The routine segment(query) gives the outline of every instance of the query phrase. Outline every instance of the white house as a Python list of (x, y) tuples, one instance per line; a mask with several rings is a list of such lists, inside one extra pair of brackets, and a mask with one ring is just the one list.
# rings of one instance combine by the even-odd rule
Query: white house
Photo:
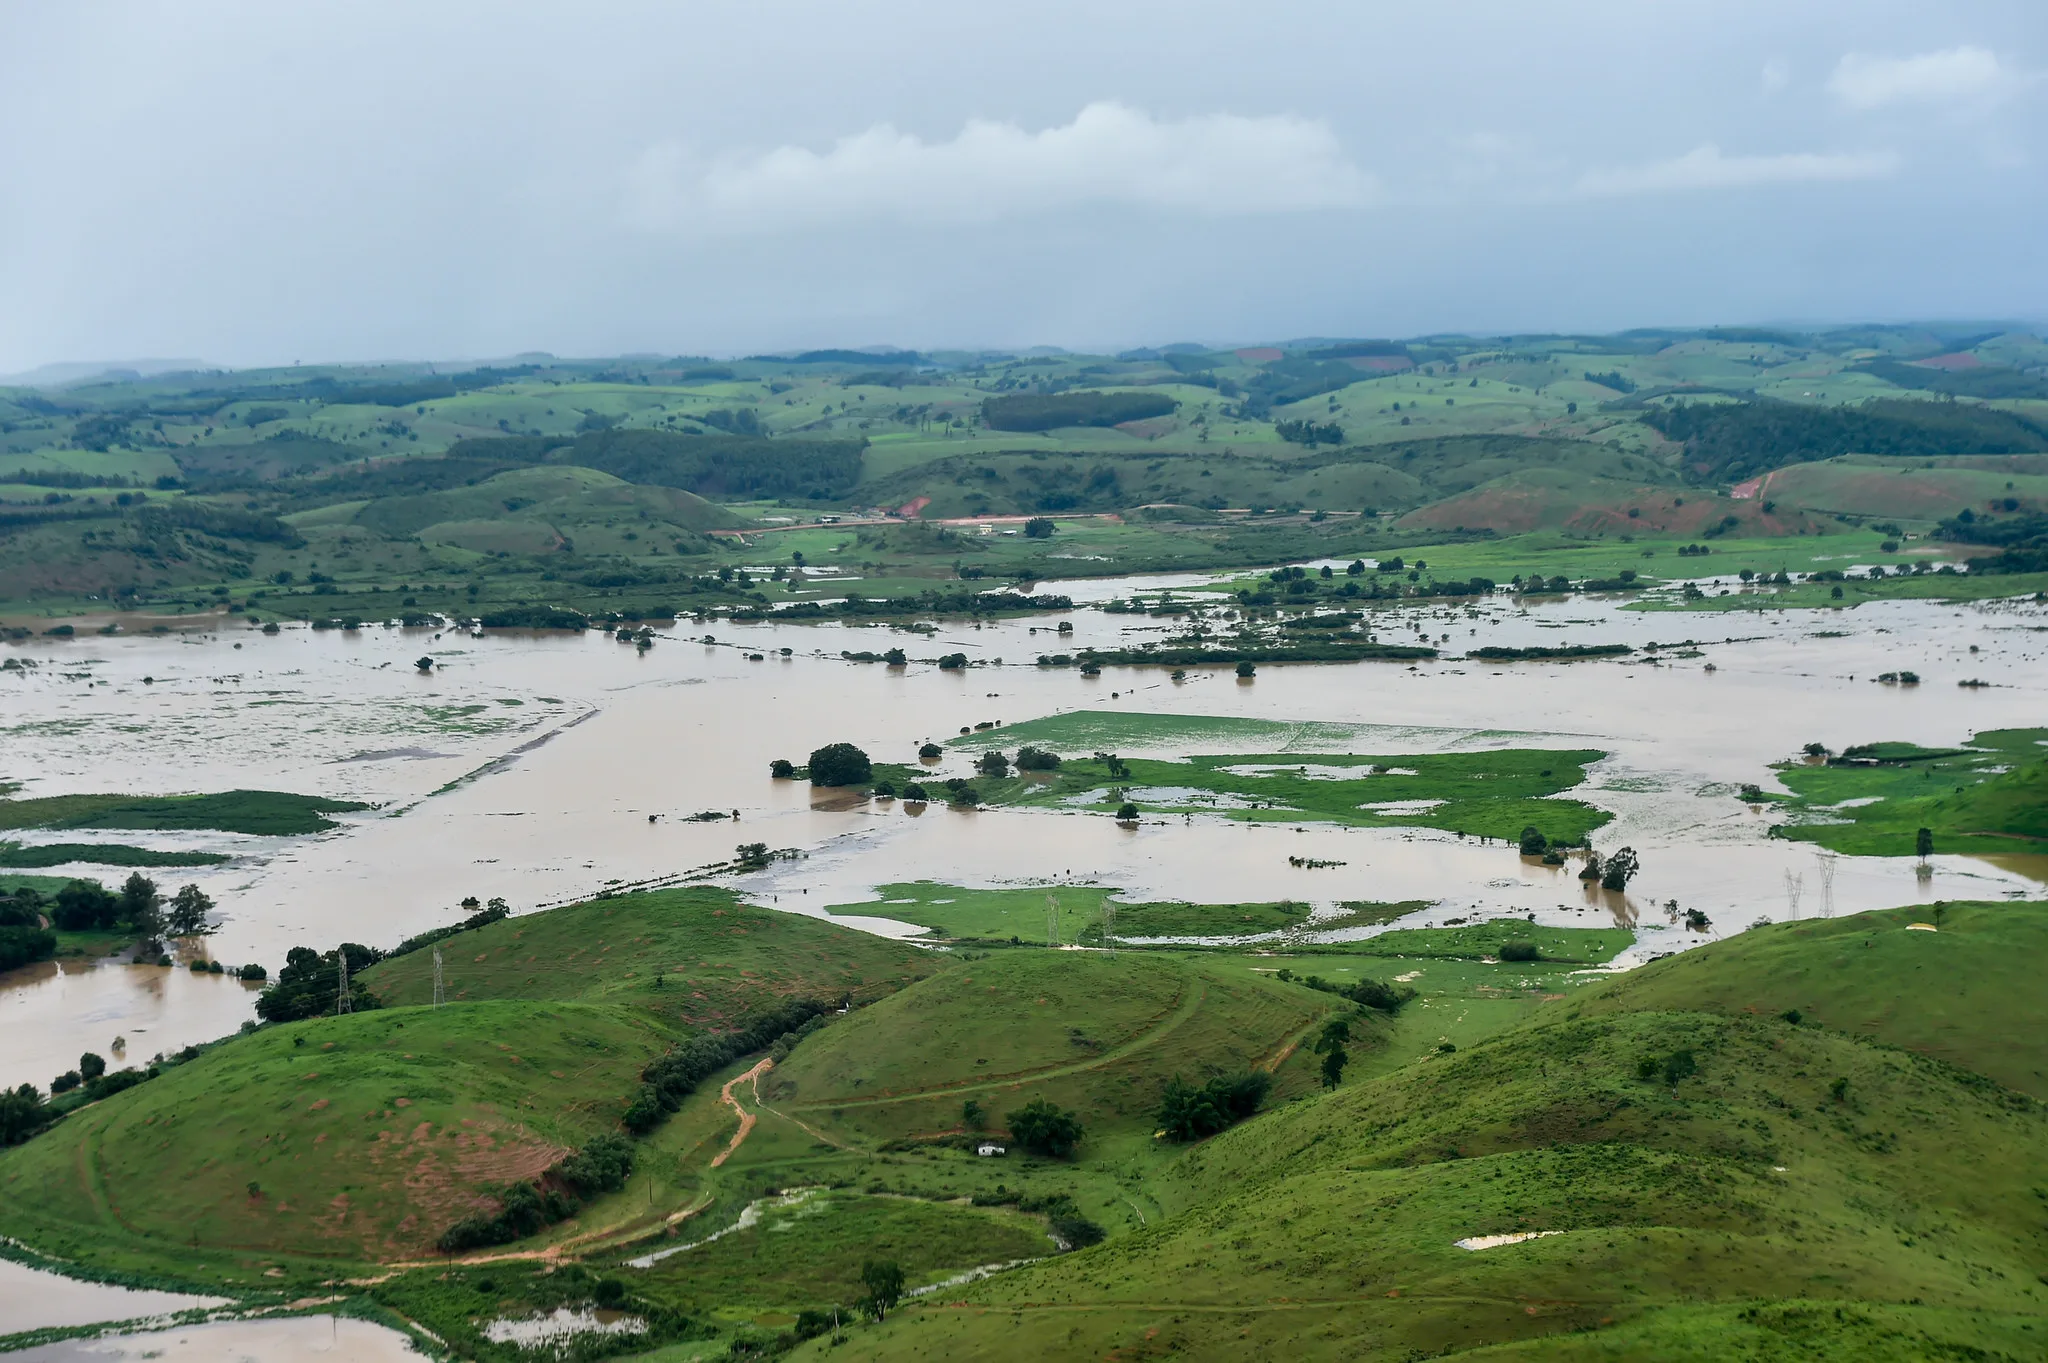
[(991, 1141), (983, 1141), (977, 1145), (976, 1150), (977, 1155), (983, 1157), (1000, 1157), (1007, 1153), (1004, 1145)]

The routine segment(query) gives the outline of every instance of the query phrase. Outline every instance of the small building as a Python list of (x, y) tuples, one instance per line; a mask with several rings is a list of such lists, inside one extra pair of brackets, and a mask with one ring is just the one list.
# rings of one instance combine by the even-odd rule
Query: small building
[(1000, 1157), (1006, 1155), (1005, 1145), (991, 1141), (981, 1141), (976, 1148), (976, 1155), (983, 1157)]

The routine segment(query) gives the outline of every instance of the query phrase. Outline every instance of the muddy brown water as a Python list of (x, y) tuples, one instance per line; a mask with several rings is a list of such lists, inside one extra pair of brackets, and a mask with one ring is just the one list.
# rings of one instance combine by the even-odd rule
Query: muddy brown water
[[(1733, 796), (1806, 741), (1955, 743), (1981, 729), (2043, 724), (2048, 611), (2028, 603), (1880, 603), (1849, 612), (1633, 613), (1606, 599), (1518, 607), (1501, 598), (1479, 608), (1390, 608), (1375, 615), (1381, 638), (1451, 635), (1444, 647), (1736, 639), (1669, 662), (1266, 665), (1246, 684), (1225, 668), (1195, 669), (1178, 685), (1157, 669), (1107, 668), (1098, 678), (1028, 665), (1038, 654), (1160, 638), (1168, 621), (1075, 609), (1073, 635), (1055, 635), (1056, 616), (942, 627), (930, 637), (879, 627), (680, 622), (645, 654), (597, 634), (469, 636), (392, 628), (39, 640), (0, 651), (38, 666), (0, 674), (0, 780), (22, 783), (21, 795), (277, 788), (374, 802), (330, 833), (298, 838), (128, 832), (8, 834), (34, 842), (87, 838), (232, 852), (228, 866), (152, 872), (167, 889), (197, 882), (220, 903), (221, 929), (196, 949), (221, 961), (278, 967), (290, 946), (384, 945), (456, 919), (463, 896), (503, 896), (519, 911), (719, 861), (750, 840), (809, 854), (733, 883), (777, 907), (807, 912), (872, 899), (875, 885), (916, 878), (979, 885), (1067, 879), (1120, 886), (1134, 899), (1432, 900), (1415, 922), (1506, 911), (1560, 924), (1630, 922), (1645, 929), (1631, 960), (1704, 940), (1673, 926), (1663, 904), (1706, 910), (1718, 935), (1790, 913), (1785, 874), (1804, 877), (1801, 917), (1825, 908), (1812, 849), (1763, 838), (1765, 821)], [(1644, 870), (1627, 896), (1607, 896), (1492, 845), (1425, 830), (1363, 830), (1170, 818), (1127, 831), (1100, 815), (907, 807), (829, 797), (767, 777), (767, 761), (846, 739), (889, 761), (986, 719), (1014, 723), (1079, 708), (1369, 725), (1346, 749), (1395, 752), (1551, 743), (1608, 750), (1580, 795), (1618, 815), (1595, 842), (1638, 849)], [(130, 1063), (225, 1034), (251, 1015), (251, 991), (234, 979), (194, 973), (177, 967), (65, 962), (0, 976), (0, 1083), (41, 1083), (122, 1035)], [(1928, 879), (1906, 858), (1843, 858), (1836, 864), (1834, 913), (1931, 900), (2040, 894), (2042, 858), (1939, 857)], [(838, 652), (898, 647), (927, 660), (957, 649), (991, 665), (958, 672), (847, 663)], [(1062, 589), (1106, 599), (1132, 590), (1128, 579)], [(1876, 685), (1877, 672), (1917, 670), (1920, 687)], [(90, 874), (117, 884), (126, 870), (77, 866), (37, 874)], [(739, 821), (687, 822), (702, 810), (739, 811)], [(907, 935), (908, 925), (857, 917), (854, 925)], [(1289, 866), (1288, 856), (1347, 863), (1317, 871)], [(967, 774), (965, 756), (949, 758), (938, 774)]]

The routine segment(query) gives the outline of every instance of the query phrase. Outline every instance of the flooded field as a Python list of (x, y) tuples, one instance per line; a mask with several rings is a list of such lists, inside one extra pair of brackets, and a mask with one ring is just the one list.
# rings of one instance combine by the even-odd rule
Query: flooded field
[[(1555, 923), (1625, 922), (1645, 928), (1636, 957), (1702, 941), (1672, 925), (1669, 901), (1707, 912), (1718, 934), (1791, 913), (1786, 875), (1805, 877), (1801, 917), (1927, 900), (2040, 894), (2041, 859), (1940, 857), (1922, 878), (1910, 858), (1841, 858), (1827, 904), (1811, 847), (1764, 838), (1766, 820), (1735, 796), (1808, 741), (1955, 744), (1977, 730), (2042, 723), (2048, 610), (2031, 604), (1872, 603), (1852, 612), (1687, 614), (1622, 611), (1620, 601), (1581, 599), (1521, 608), (1500, 597), (1479, 607), (1389, 608), (1374, 618), (1382, 638), (1425, 635), (1452, 654), (1484, 645), (1663, 643), (1664, 661), (1263, 665), (1253, 681), (1202, 668), (1175, 684), (1159, 669), (1108, 668), (1097, 678), (1032, 665), (1038, 654), (1162, 638), (1170, 622), (1076, 608), (1072, 635), (1053, 634), (1058, 617), (941, 626), (932, 636), (873, 626), (679, 623), (644, 653), (601, 634), (475, 638), (423, 630), (218, 632), (31, 642), (4, 651), (28, 664), (0, 675), (0, 775), (20, 795), (274, 789), (371, 802), (328, 833), (287, 839), (196, 832), (9, 832), (24, 843), (96, 840), (232, 854), (224, 866), (151, 871), (167, 890), (195, 882), (218, 902), (222, 927), (200, 949), (218, 961), (279, 966), (287, 949), (353, 940), (381, 946), (460, 918), (462, 898), (503, 896), (518, 911), (723, 861), (741, 841), (808, 853), (738, 882), (765, 903), (806, 912), (872, 900), (876, 884), (922, 879), (971, 884), (1063, 879), (1118, 886), (1138, 900), (1432, 900), (1417, 922), (1477, 911), (1527, 913)], [(1616, 814), (1595, 845), (1636, 847), (1644, 869), (1626, 896), (1586, 891), (1573, 874), (1522, 862), (1512, 848), (1433, 831), (1240, 824), (1201, 814), (1124, 828), (1097, 814), (864, 803), (767, 776), (768, 761), (845, 739), (890, 762), (981, 722), (1016, 722), (1081, 709), (1361, 725), (1340, 751), (1399, 753), (1557, 743), (1609, 752), (1574, 795)], [(71, 959), (0, 976), (1, 1083), (41, 1083), (122, 1036), (128, 1063), (229, 1032), (251, 1014), (252, 986), (184, 968)], [(855, 665), (838, 653), (899, 647), (924, 661), (958, 650), (983, 667)], [(121, 881), (126, 868), (74, 865), (34, 872)], [(1074, 591), (1107, 600), (1133, 589), (1120, 580)], [(1911, 669), (1920, 686), (1877, 685), (1877, 673)], [(957, 753), (937, 773), (967, 775), (970, 753)]]

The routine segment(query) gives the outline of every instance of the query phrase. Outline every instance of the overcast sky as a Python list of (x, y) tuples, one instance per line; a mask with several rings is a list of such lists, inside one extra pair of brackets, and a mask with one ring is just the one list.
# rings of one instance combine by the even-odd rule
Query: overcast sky
[(2048, 317), (2048, 4), (2041, 0), (1359, 0), (1089, 4), (783, 0), (671, 3), (88, 3), (0, 0), (0, 374), (52, 361), (168, 356), (228, 363), (648, 352), (727, 354), (809, 345), (1118, 347), (1166, 342), (1908, 317)]

